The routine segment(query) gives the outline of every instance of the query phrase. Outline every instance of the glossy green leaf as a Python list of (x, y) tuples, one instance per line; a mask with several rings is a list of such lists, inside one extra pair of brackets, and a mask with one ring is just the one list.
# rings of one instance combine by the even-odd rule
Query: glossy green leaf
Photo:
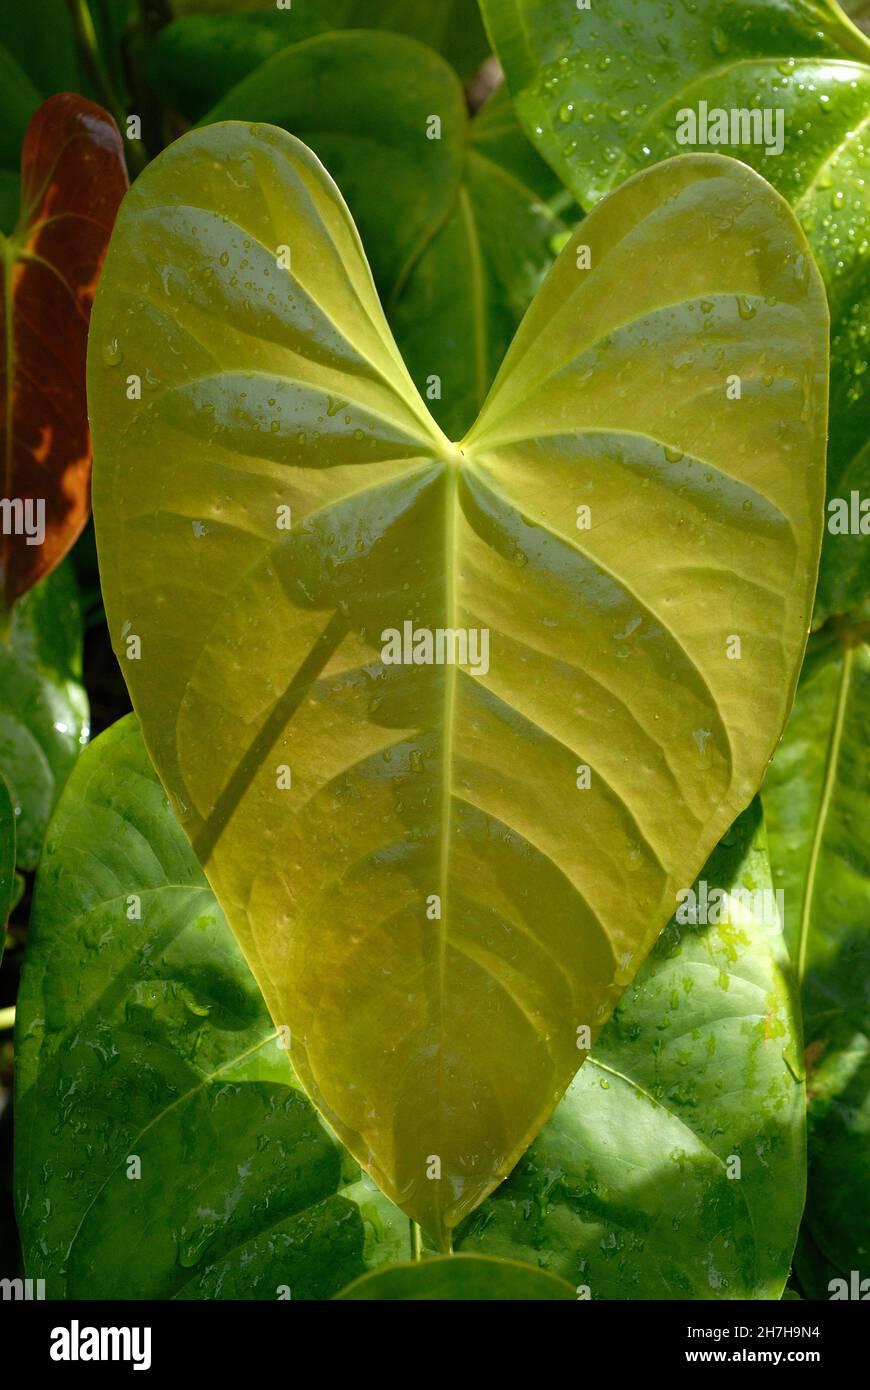
[(458, 1255), (427, 1258), (420, 1262), (377, 1270), (354, 1282), (337, 1296), (340, 1300), (363, 1301), (511, 1301), (574, 1300), (577, 1296), (569, 1284), (540, 1269), (513, 1261), (469, 1255)]
[(217, 52), (223, 31), (224, 61), (236, 63), (243, 52), (253, 55), (256, 45), (294, 43), (318, 29), (344, 30), (357, 29), (396, 31), (414, 38), (443, 53), (463, 77), (471, 76), (490, 51), (476, 0), (428, 0), (423, 6), (403, 0), (301, 0), (276, 15), (274, 0), (175, 0), (174, 9), (181, 18), (168, 28), (177, 30), (189, 25), (188, 33), (198, 32), (201, 43), (209, 35), (210, 51)]
[(779, 1299), (787, 1277), (802, 1210), (805, 1181), (803, 1085), (799, 1082), (800, 1024), (794, 1013), (790, 975), (778, 923), (758, 895), (744, 908), (737, 906), (740, 889), (755, 895), (771, 890), (770, 868), (756, 801), (718, 846), (701, 875), (710, 895), (718, 888), (729, 895), (731, 920), (723, 923), (671, 921), (555, 1113), (508, 1180), (458, 1232), (459, 1248), (538, 1262), (575, 1285), (585, 1285), (592, 1299)]
[(5, 779), (15, 807), (17, 835), (17, 864), (28, 871), (36, 866), (48, 818), (90, 731), (88, 700), (81, 682), (82, 634), (80, 607), (71, 568), (67, 562), (25, 595), (14, 608), (0, 642), (0, 774)]
[[(553, 260), (555, 241), (567, 235), (566, 225), (548, 204), (561, 185), (519, 129), (506, 94), (498, 94), (472, 122), (466, 118), (455, 77), (441, 60), (415, 43), (383, 35), (343, 35), (288, 49), (227, 95), (205, 118), (206, 123), (229, 119), (273, 123), (306, 138), (341, 188), (372, 259), (374, 277), (404, 360), (441, 429), (459, 439), (473, 423), (523, 315)], [(359, 163), (360, 143), (374, 142), (375, 169)], [(427, 139), (429, 113), (441, 113), (441, 140)], [(359, 101), (357, 71), (372, 72), (372, 90)]]
[(295, 1298), (329, 1297), (362, 1270), (363, 1226), (356, 1206), (336, 1195), (342, 1155), (299, 1090), (253, 981), (147, 759), (135, 720), (130, 716), (99, 737), (83, 755), (54, 814), (38, 876), (16, 1024), (16, 1161), (18, 1217), (29, 1277), (44, 1277), (49, 1298), (279, 1298), (282, 1286)]
[[(789, 208), (743, 165), (713, 157), (675, 161), (640, 177), (591, 214), (561, 256), (520, 329), (481, 417), (460, 447), (449, 443), (426, 413), (388, 332), (350, 215), (315, 156), (279, 129), (233, 123), (190, 133), (151, 164), (125, 201), (104, 271), (91, 338), (89, 397), (98, 458), (94, 504), (108, 622), (153, 759), (278, 1024), (292, 1029), (292, 1062), (306, 1090), (362, 1165), (439, 1242), (506, 1175), (548, 1116), (583, 1058), (583, 1027), (596, 1035), (713, 846), (754, 793), (783, 725), (804, 648), (820, 539), (827, 321), (821, 285)], [(409, 624), (425, 633), (473, 631), (444, 664), (394, 664), (390, 634)], [(745, 377), (743, 409), (726, 400), (726, 374)], [(593, 272), (578, 270), (580, 244), (591, 247)], [(578, 791), (578, 765), (591, 768), (591, 788)], [(581, 533), (577, 510), (589, 504), (595, 519)], [(145, 384), (140, 401), (128, 395), (131, 375)], [(279, 246), (292, 248), (292, 270), (281, 269)], [(726, 655), (738, 633), (743, 659)]]
[[(870, 289), (870, 146), (867, 115), (870, 104), (870, 43), (829, 0), (721, 0), (663, 5), (660, 0), (595, 0), (591, 10), (578, 10), (572, 0), (483, 0), (483, 9), (521, 117), (530, 137), (586, 208), (636, 170), (672, 154), (706, 147), (700, 143), (680, 144), (677, 132), (701, 138), (700, 101), (715, 110), (730, 112), (769, 110), (772, 123), (766, 141), (750, 143), (741, 127), (734, 132), (743, 143), (719, 147), (757, 168), (794, 205), (826, 282), (832, 317), (832, 374), (828, 496), (850, 502), (852, 492), (870, 499), (870, 330), (866, 310)], [(815, 621), (853, 609), (870, 590), (870, 548), (860, 532), (826, 535)], [(778, 154), (775, 124), (777, 111), (782, 113), (782, 151)], [(695, 130), (680, 112), (695, 112)]]
[(807, 1047), (809, 1110), (809, 1178), (806, 1223), (819, 1252), (843, 1275), (865, 1266), (870, 1252), (870, 1215), (863, 1197), (870, 1179), (870, 1040), (867, 1023), (870, 1000), (870, 757), (866, 738), (870, 715), (870, 654), (867, 623), (829, 625), (811, 640), (792, 717), (763, 786), (778, 886), (784, 890), (789, 945), (801, 977)]

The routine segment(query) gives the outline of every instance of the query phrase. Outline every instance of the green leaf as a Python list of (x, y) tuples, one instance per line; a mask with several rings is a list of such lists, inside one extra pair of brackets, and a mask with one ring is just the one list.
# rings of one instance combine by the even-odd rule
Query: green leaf
[(17, 215), (17, 193), (19, 178), (20, 151), (27, 125), (40, 103), (40, 94), (21, 67), (4, 47), (0, 46), (0, 164), (7, 175), (14, 175), (16, 196), (15, 205), (10, 208), (8, 192), (4, 198), (2, 231), (11, 230)]
[(852, 1270), (859, 1270), (865, 1278), (870, 1254), (870, 1218), (864, 1196), (870, 1186), (870, 1043), (866, 1026), (860, 1029), (843, 1016), (828, 1020), (808, 1048), (808, 1187), (805, 1225), (823, 1254), (847, 1280)]
[(175, 108), (191, 121), (197, 121), (234, 86), (253, 73), (264, 62), (292, 44), (296, 44), (325, 31), (326, 25), (307, 8), (303, 10), (297, 5), (295, 9), (258, 15), (236, 14), (223, 16), (192, 14), (179, 17), (159, 31), (148, 51), (148, 66), (151, 79), (167, 105)]
[[(455, 200), (465, 158), (466, 122), (464, 96), (457, 77), (438, 55), (411, 40), (390, 34), (355, 33), (324, 36), (283, 50), (236, 87), (205, 116), (203, 124), (232, 120), (274, 123), (305, 139), (325, 164), (353, 210), (365, 208), (367, 244), (376, 281), (383, 295), (389, 295), (407, 274), (432, 232), (445, 220)], [(441, 139), (427, 139), (428, 121), (433, 114), (441, 120)]]
[[(665, 6), (658, 0), (595, 0), (590, 11), (578, 11), (570, 0), (483, 0), (483, 9), (520, 116), (536, 146), (586, 208), (637, 169), (701, 145), (679, 143), (678, 132), (693, 134), (681, 112), (700, 109), (734, 111), (783, 111), (783, 152), (772, 156), (764, 143), (742, 143), (725, 149), (762, 172), (792, 204), (806, 232), (826, 282), (832, 316), (832, 373), (828, 497), (849, 500), (852, 490), (870, 498), (870, 380), (865, 306), (870, 295), (870, 146), (867, 135), (870, 94), (870, 43), (829, 0), (714, 0)], [(815, 624), (830, 614), (849, 612), (870, 592), (870, 548), (861, 534), (825, 536)]]
[(228, 62), (236, 63), (243, 52), (253, 56), (257, 43), (294, 43), (320, 29), (344, 30), (357, 29), (396, 31), (417, 39), (444, 54), (463, 78), (475, 73), (490, 50), (476, 0), (428, 0), (425, 6), (409, 4), (407, 0), (303, 0), (276, 14), (274, 0), (175, 0), (174, 9), (181, 17), (169, 29), (198, 25), (197, 33), (202, 41), (210, 34), (211, 50), (216, 53), (222, 42)]
[[(709, 853), (756, 789), (785, 721), (805, 643), (820, 537), (827, 336), (823, 290), (790, 209), (747, 167), (715, 157), (678, 160), (641, 176), (593, 212), (567, 246), (524, 321), (480, 419), (460, 447), (450, 444), (427, 415), (391, 339), (347, 208), (313, 154), (282, 130), (232, 123), (189, 133), (151, 164), (125, 199), (101, 280), (91, 338), (89, 397), (96, 448), (95, 519), (109, 626), (154, 762), (278, 1023), (292, 1028), (292, 1061), (304, 1087), (357, 1160), (440, 1243), (510, 1170), (545, 1121), (582, 1060), (577, 1028), (598, 1032)], [(397, 649), (406, 622), (434, 646), (435, 633), (471, 629), (479, 644), (435, 664), (407, 664)], [(725, 397), (729, 371), (745, 377), (743, 410)], [(145, 383), (141, 401), (128, 397), (130, 373)], [(593, 524), (578, 531), (578, 509), (590, 504)], [(591, 769), (590, 789), (578, 790), (579, 765)], [(727, 655), (736, 633), (743, 659)]]
[[(556, 246), (567, 236), (567, 225), (548, 203), (558, 192), (558, 183), (517, 126), (506, 92), (497, 93), (468, 125), (468, 150), (464, 173), (452, 211), (387, 302), (387, 315), (412, 377), (446, 436), (460, 439), (473, 422), (484, 401), (518, 325), (552, 263)], [(353, 209), (365, 244), (369, 245), (368, 207), (360, 204)], [(437, 378), (439, 398), (429, 400), (431, 379)]]
[[(352, 33), (288, 49), (229, 94), (204, 120), (268, 121), (306, 138), (341, 188), (372, 258), (372, 269), (394, 334), (417, 388), (428, 400), (438, 424), (450, 438), (460, 438), (473, 423), (520, 321), (553, 259), (553, 241), (567, 234), (566, 224), (547, 204), (561, 186), (521, 133), (505, 94), (498, 95), (469, 123), (454, 75), (436, 55), (405, 39)], [(441, 140), (426, 139), (429, 114), (441, 113)], [(360, 164), (360, 143), (373, 141), (375, 168)], [(360, 99), (358, 72), (371, 72), (375, 86)]]
[(811, 640), (793, 712), (763, 788), (777, 882), (784, 892), (788, 941), (801, 978), (809, 1076), (809, 1183), (806, 1224), (818, 1250), (840, 1275), (865, 1266), (870, 1252), (870, 1216), (857, 1195), (867, 1190), (870, 1168), (867, 1139), (870, 1123), (870, 1044), (867, 1027), (870, 986), (870, 758), (866, 741), (870, 711), (870, 653), (867, 623), (829, 625)]
[(5, 931), (6, 923), (14, 901), (16, 888), (15, 867), (15, 823), (14, 810), (5, 781), (0, 776), (0, 961), (2, 957), (5, 943)]
[(359, 1279), (336, 1296), (341, 1300), (362, 1301), (438, 1301), (455, 1300), (478, 1301), (575, 1300), (576, 1294), (569, 1284), (539, 1269), (513, 1261), (469, 1255), (458, 1255), (427, 1258), (419, 1263), (401, 1265), (375, 1271)]
[(554, 1114), (510, 1178), (457, 1233), (460, 1248), (540, 1263), (574, 1285), (585, 1285), (593, 1299), (779, 1299), (787, 1277), (802, 1210), (805, 1178), (803, 1085), (795, 1079), (801, 1039), (779, 927), (760, 896), (739, 907), (739, 890), (763, 896), (772, 883), (757, 800), (726, 836), (701, 874), (711, 895), (717, 888), (730, 895), (728, 923), (669, 925)]
[(81, 618), (75, 582), (68, 561), (20, 599), (12, 611), (6, 631), (0, 639), (0, 770), (12, 797), (16, 817), (18, 866), (28, 871), (36, 867), (46, 826), (58, 796), (89, 734), (89, 704), (81, 680), (82, 637)]
[(0, 44), (20, 66), (38, 93), (36, 105), (43, 99), (60, 92), (78, 92), (90, 96), (92, 91), (84, 85), (67, 0), (40, 0), (38, 5), (5, 5), (0, 8)]
[(803, 1294), (804, 1299), (814, 1301), (830, 1300), (837, 1287), (833, 1281), (844, 1277), (843, 1273), (827, 1260), (815, 1244), (804, 1222), (801, 1229), (794, 1257), (794, 1272)]
[(50, 828), (37, 880), (16, 1024), (16, 1163), (19, 1224), (29, 1277), (44, 1277), (49, 1298), (278, 1298), (282, 1286), (295, 1298), (329, 1297), (361, 1270), (363, 1231), (357, 1208), (337, 1195), (341, 1154), (297, 1089), (261, 997), (152, 771), (134, 718), (128, 717), (95, 740), (74, 770)]

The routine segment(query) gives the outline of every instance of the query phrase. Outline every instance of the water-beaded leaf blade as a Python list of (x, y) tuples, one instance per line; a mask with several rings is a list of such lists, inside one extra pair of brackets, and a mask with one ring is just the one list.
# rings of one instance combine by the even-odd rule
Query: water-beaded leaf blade
[[(717, 158), (673, 162), (632, 181), (589, 217), (546, 281), (475, 429), (456, 447), (430, 421), (390, 338), (357, 236), (341, 197), (311, 152), (281, 131), (232, 123), (188, 134), (151, 165), (127, 197), (110, 250), (93, 322), (89, 386), (97, 455), (95, 508), (109, 623), (153, 759), (278, 1023), (292, 1030), (292, 1060), (307, 1091), (383, 1189), (440, 1241), (508, 1172), (557, 1102), (596, 1034), (710, 850), (753, 793), (782, 727), (808, 627), (821, 528), (827, 319), (822, 288), (789, 208), (748, 168)], [(407, 623), (420, 630), (488, 629), (488, 661), (390, 664), (386, 633)], [(727, 373), (743, 374), (743, 400), (726, 400)], [(592, 271), (578, 270), (580, 238), (592, 248)], [(577, 507), (590, 503), (592, 529), (576, 530)], [(730, 636), (742, 637), (742, 661), (725, 655)], [(124, 367), (101, 350), (117, 337)], [(578, 765), (592, 769), (589, 789), (578, 789)], [(275, 257), (281, 244), (293, 250), (289, 271)]]

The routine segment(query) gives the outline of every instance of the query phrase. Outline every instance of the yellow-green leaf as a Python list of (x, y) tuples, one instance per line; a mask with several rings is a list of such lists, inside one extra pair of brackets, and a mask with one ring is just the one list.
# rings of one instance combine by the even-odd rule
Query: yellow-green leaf
[[(311, 151), (277, 128), (230, 123), (190, 133), (148, 167), (124, 203), (103, 275), (92, 327), (89, 390), (97, 459), (94, 504), (109, 624), (151, 755), (279, 1026), (292, 1033), (291, 1059), (307, 1092), (381, 1187), (445, 1247), (452, 1228), (498, 1184), (541, 1127), (708, 853), (756, 790), (789, 708), (809, 622), (821, 535), (828, 323), (821, 283), (790, 209), (752, 170), (719, 156), (678, 159), (637, 176), (592, 212), (561, 256), (523, 323), (479, 421), (459, 446), (445, 439), (427, 413), (394, 346), (346, 205)], [(407, 624), (419, 656), (432, 644), (433, 664), (400, 661)]]

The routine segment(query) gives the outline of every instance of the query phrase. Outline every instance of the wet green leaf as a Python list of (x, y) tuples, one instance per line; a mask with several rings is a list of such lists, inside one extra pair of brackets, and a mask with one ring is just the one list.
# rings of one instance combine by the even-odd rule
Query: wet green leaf
[(78, 594), (68, 561), (20, 599), (9, 618), (6, 632), (0, 638), (0, 774), (5, 779), (15, 808), (17, 836), (17, 860), (21, 869), (35, 869), (48, 818), (90, 731), (87, 696), (81, 682), (82, 632)]
[(298, 1090), (258, 991), (147, 759), (135, 719), (128, 716), (92, 744), (74, 770), (50, 827), (36, 885), (26, 962), (18, 1001), (16, 1033), (18, 1218), (29, 1277), (44, 1277), (49, 1298), (232, 1298), (329, 1297), (362, 1270), (363, 1227), (356, 1206), (337, 1196), (342, 1155)]
[[(756, 801), (726, 836), (701, 874), (710, 895), (718, 888), (730, 896), (726, 923), (670, 923), (557, 1110), (509, 1179), (457, 1233), (460, 1248), (540, 1263), (598, 1299), (779, 1299), (787, 1277), (802, 1210), (805, 1177), (803, 1085), (795, 1079), (801, 1028), (794, 1014), (786, 957), (770, 892), (770, 868)], [(745, 904), (738, 899), (741, 889), (755, 896)]]
[[(732, 111), (738, 112), (737, 143), (716, 147), (758, 168), (792, 204), (806, 232), (826, 282), (832, 314), (832, 372), (828, 496), (850, 502), (852, 491), (870, 501), (870, 183), (870, 43), (830, 0), (723, 0), (665, 5), (658, 0), (595, 0), (591, 10), (580, 10), (569, 0), (483, 0), (484, 12), (526, 131), (585, 208), (637, 170), (675, 153), (704, 149), (699, 103), (706, 103), (710, 137), (713, 111), (727, 111), (730, 141)], [(826, 535), (816, 615), (817, 625), (829, 614), (849, 612), (870, 590), (870, 550), (866, 536), (856, 532)], [(745, 135), (740, 111), (771, 112), (767, 141), (761, 127), (750, 129), (755, 144)], [(782, 151), (777, 153), (776, 112), (782, 113)], [(698, 137), (694, 143), (681, 144), (677, 133)]]
[(860, 1197), (870, 1183), (870, 1040), (866, 1026), (870, 1004), (870, 757), (866, 738), (870, 715), (870, 652), (866, 622), (831, 624), (811, 639), (793, 713), (763, 787), (777, 883), (784, 891), (789, 946), (801, 977), (807, 1049), (809, 1112), (809, 1171), (806, 1225), (819, 1252), (841, 1276), (865, 1267), (870, 1253), (870, 1214)]
[(396, 1266), (372, 1272), (347, 1287), (337, 1297), (342, 1300), (363, 1301), (442, 1301), (451, 1300), (484, 1301), (573, 1300), (577, 1296), (569, 1284), (537, 1268), (514, 1261), (467, 1255), (429, 1257), (421, 1262)]
[[(356, 1158), (439, 1243), (504, 1177), (546, 1120), (583, 1058), (583, 1028), (594, 1038), (714, 845), (753, 795), (782, 728), (804, 649), (820, 537), (827, 342), (823, 291), (792, 213), (748, 168), (716, 157), (675, 161), (639, 177), (594, 211), (565, 249), (523, 323), (477, 425), (456, 447), (427, 414), (387, 329), (355, 229), (335, 187), (306, 147), (273, 127), (227, 123), (188, 134), (147, 168), (124, 203), (101, 282), (91, 337), (89, 396), (97, 457), (94, 508), (109, 627), (156, 766), (278, 1023), (292, 1029), (292, 1060), (303, 1085)], [(440, 629), (442, 664), (403, 660), (405, 623), (434, 646)], [(746, 379), (742, 411), (726, 398), (726, 363)], [(777, 363), (765, 384), (771, 340)]]

